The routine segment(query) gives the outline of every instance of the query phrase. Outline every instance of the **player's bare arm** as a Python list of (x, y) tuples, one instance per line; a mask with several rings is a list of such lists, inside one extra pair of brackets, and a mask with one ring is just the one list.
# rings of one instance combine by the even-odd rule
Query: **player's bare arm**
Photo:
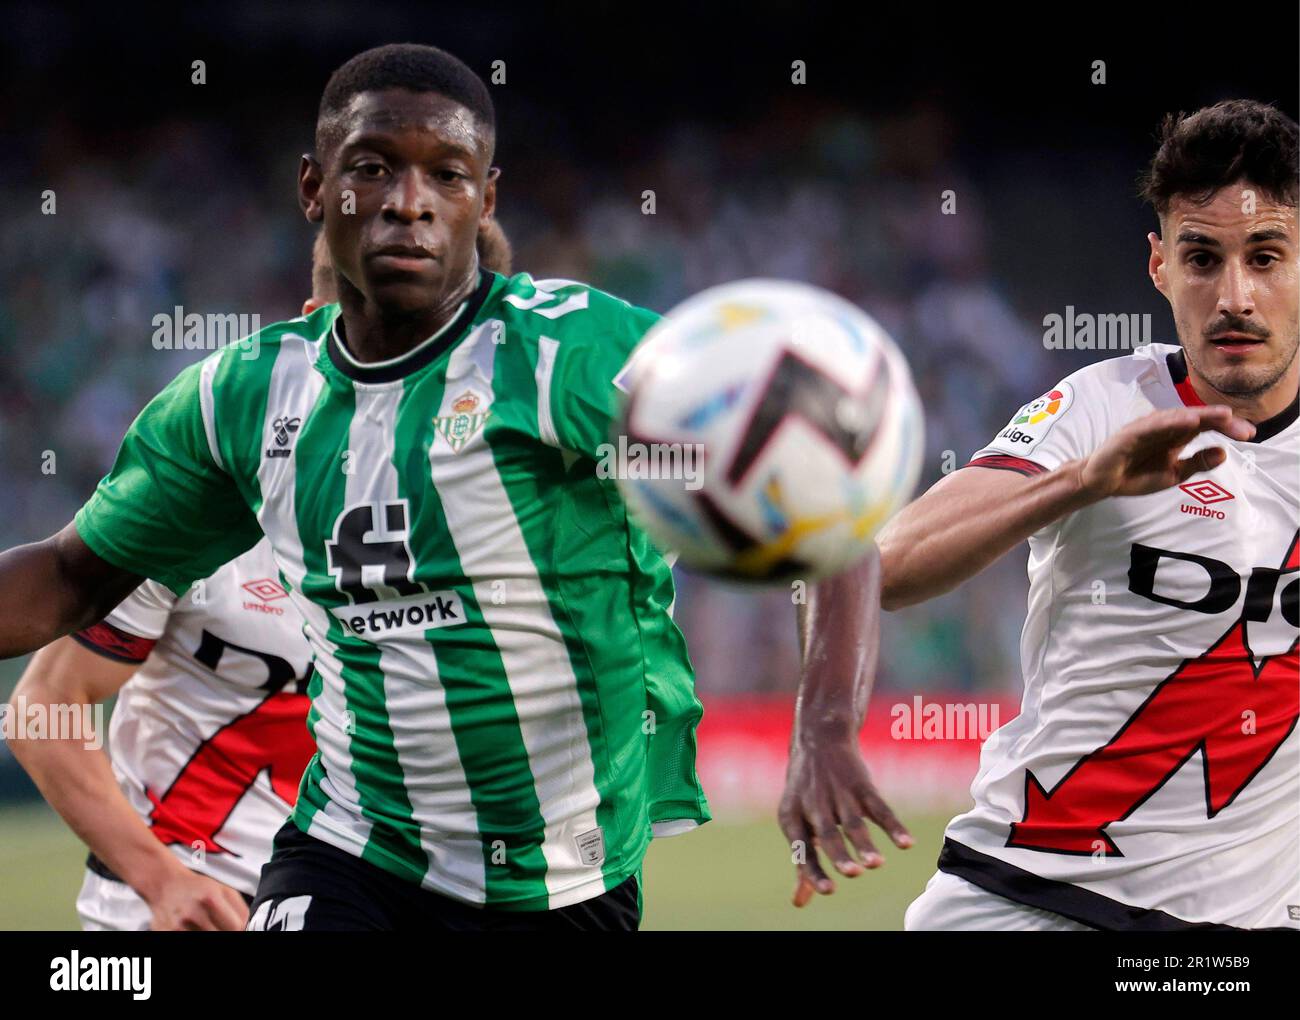
[[(7, 744), (31, 777), (42, 794), (92, 852), (127, 883), (151, 906), (153, 930), (241, 930), (247, 919), (247, 907), (238, 892), (210, 878), (191, 871), (156, 838), (122, 793), (102, 744), (94, 747), (81, 735), (74, 739), (10, 739)], [(87, 649), (68, 636), (41, 649), (33, 657), (13, 693), (12, 705), (90, 705), (100, 703), (117, 693), (135, 672), (135, 665), (117, 662)]]
[(0, 657), (11, 657), (31, 652), (63, 636), (100, 620), (144, 580), (139, 576), (114, 566), (91, 551), (71, 523), (44, 541), (18, 546), (0, 554)]
[(912, 837), (880, 795), (861, 756), (858, 741), (874, 677), (879, 641), (880, 563), (874, 551), (855, 568), (816, 584), (810, 591), (807, 606), (799, 606), (799, 631), (803, 668), (796, 708), (786, 786), (778, 816), (796, 862), (795, 906), (802, 907), (817, 893), (830, 895), (836, 887), (819, 860), (819, 851), (827, 856), (840, 874), (851, 878), (884, 862), (872, 839), (866, 820), (881, 827), (899, 849), (912, 846)]
[(1120, 429), (1087, 457), (1030, 478), (1008, 471), (976, 467), (951, 473), (898, 514), (878, 538), (882, 564), (882, 607), (889, 611), (934, 598), (979, 573), (1039, 529), (1068, 514), (1109, 497), (1141, 495), (1172, 487), (1223, 462), (1224, 451), (1211, 447), (1180, 459), (1181, 450), (1199, 433), (1215, 431), (1238, 440), (1249, 440), (1255, 427), (1224, 405), (1166, 410), (1152, 413)]

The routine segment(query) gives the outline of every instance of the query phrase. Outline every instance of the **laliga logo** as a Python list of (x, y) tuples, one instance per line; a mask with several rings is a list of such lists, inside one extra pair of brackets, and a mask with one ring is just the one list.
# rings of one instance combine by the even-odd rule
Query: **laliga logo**
[(1021, 414), (1013, 421), (1013, 425), (1029, 424), (1033, 425), (1058, 412), (1064, 395), (1060, 390), (1053, 390), (1030, 403), (1023, 408)]

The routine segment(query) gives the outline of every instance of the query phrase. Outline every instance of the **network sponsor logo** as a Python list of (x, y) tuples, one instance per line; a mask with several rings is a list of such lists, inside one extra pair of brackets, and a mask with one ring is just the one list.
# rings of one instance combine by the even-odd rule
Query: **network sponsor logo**
[(6, 741), (45, 740), (66, 740), (81, 741), (85, 749), (95, 750), (103, 746), (104, 704), (28, 702), (25, 695), (19, 694), (8, 704), (0, 705), (0, 736)]
[(51, 961), (50, 988), (55, 991), (94, 991), (131, 992), (133, 1000), (144, 1001), (151, 997), (151, 957), (112, 957), (82, 956), (78, 950), (72, 950), (69, 956), (54, 957)]
[(430, 629), (452, 626), (466, 622), (460, 595), (453, 591), (435, 591), (393, 600), (334, 607), (332, 612), (350, 634), (370, 640), (378, 640), (389, 637), (421, 634)]

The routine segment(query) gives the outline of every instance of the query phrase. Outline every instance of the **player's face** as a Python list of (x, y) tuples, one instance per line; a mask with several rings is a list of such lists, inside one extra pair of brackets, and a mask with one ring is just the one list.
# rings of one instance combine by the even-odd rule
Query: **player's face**
[(1248, 184), (1240, 183), (1220, 189), (1206, 205), (1175, 198), (1162, 223), (1163, 238), (1151, 233), (1151, 278), (1171, 304), (1179, 338), (1191, 369), (1221, 394), (1243, 398), (1260, 396), (1281, 383), (1294, 362), (1300, 335), (1300, 273), (1298, 267), (1297, 209), (1266, 200)]
[[(394, 89), (360, 93), (350, 103), (341, 140), (325, 157), (315, 198), (323, 215), (326, 241), (343, 290), (349, 285), (384, 312), (416, 313), (443, 305), (472, 286), (476, 238), (482, 221), (491, 215), (495, 199), (495, 173), (490, 167), (490, 141), (472, 113), (458, 103), (437, 94)], [(310, 184), (304, 173), (304, 206)]]

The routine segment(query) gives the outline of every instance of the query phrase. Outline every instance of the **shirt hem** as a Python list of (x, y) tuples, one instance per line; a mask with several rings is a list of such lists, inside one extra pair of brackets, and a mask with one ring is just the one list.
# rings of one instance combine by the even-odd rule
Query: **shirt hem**
[(1140, 907), (1125, 903), (1065, 881), (1044, 878), (990, 855), (976, 850), (949, 837), (945, 838), (938, 862), (938, 870), (954, 875), (997, 895), (1021, 904), (1055, 913), (1095, 929), (1113, 931), (1295, 931), (1287, 926), (1252, 928), (1245, 928), (1224, 923), (1189, 921), (1155, 908)]
[[(487, 900), (483, 890), (433, 880), (428, 871), (417, 883), (411, 880), (409, 866), (396, 866), (400, 863), (388, 852), (339, 827), (320, 810), (316, 810), (309, 820), (303, 821), (296, 810), (291, 816), (293, 823), (301, 832), (365, 861), (400, 879), (426, 890), (476, 907), (513, 912), (529, 912), (559, 909), (598, 897), (637, 873), (649, 843), (649, 833), (639, 842), (639, 851), (630, 854), (628, 859), (636, 861), (610, 870), (606, 867), (594, 868), (592, 874), (569, 887), (538, 896)], [(365, 856), (368, 847), (371, 855)]]

